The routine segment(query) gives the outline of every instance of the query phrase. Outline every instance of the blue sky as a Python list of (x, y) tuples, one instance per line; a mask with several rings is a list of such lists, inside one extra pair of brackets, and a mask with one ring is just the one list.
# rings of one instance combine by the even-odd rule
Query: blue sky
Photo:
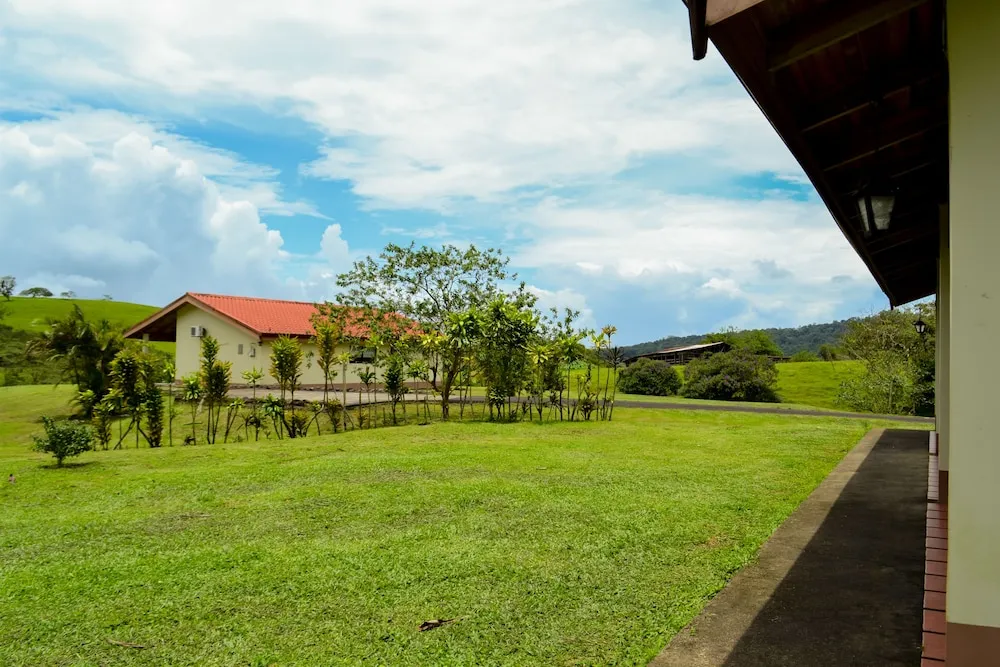
[(390, 242), (500, 246), (543, 304), (578, 308), (588, 325), (616, 324), (623, 343), (725, 327), (787, 326), (863, 314), (887, 304), (786, 150), (715, 52), (698, 64), (691, 60), (683, 4), (642, 0), (509, 0), (503, 4), (460, 0), (264, 1), (0, 0), (0, 274), (14, 273), (21, 286), (40, 284), (55, 290), (163, 305), (187, 290), (306, 299), (334, 298), (336, 274)]

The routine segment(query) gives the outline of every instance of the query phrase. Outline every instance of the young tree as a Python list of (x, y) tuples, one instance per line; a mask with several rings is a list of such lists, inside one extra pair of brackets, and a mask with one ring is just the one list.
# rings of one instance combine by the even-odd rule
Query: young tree
[(139, 357), (133, 350), (125, 349), (117, 355), (111, 365), (111, 375), (113, 386), (120, 398), (123, 408), (128, 412), (130, 419), (128, 426), (116, 445), (115, 450), (121, 446), (123, 438), (135, 429), (135, 444), (138, 449), (141, 426), (140, 422), (145, 402), (145, 386), (143, 380), (143, 368)]
[(203, 396), (207, 412), (206, 419), (206, 439), (209, 444), (215, 443), (222, 409), (229, 391), (231, 380), (231, 363), (218, 360), (219, 344), (214, 337), (205, 335), (201, 340), (201, 359), (200, 378)]
[(317, 363), (323, 374), (324, 381), (323, 396), (323, 405), (327, 405), (330, 382), (338, 375), (335, 369), (337, 355), (337, 348), (341, 338), (341, 331), (335, 322), (319, 319), (314, 324), (316, 335), (314, 340), (317, 348)]
[(182, 383), (183, 387), (182, 394), (184, 400), (189, 402), (191, 411), (191, 435), (185, 438), (185, 445), (189, 439), (191, 445), (197, 444), (196, 425), (197, 413), (199, 408), (199, 404), (203, 396), (202, 384), (200, 374), (196, 372), (188, 375), (182, 378)]
[(244, 424), (247, 440), (249, 440), (249, 434), (246, 426), (252, 425), (255, 429), (255, 441), (259, 441), (259, 435), (261, 423), (256, 395), (257, 387), (260, 381), (264, 376), (263, 369), (254, 367), (241, 373), (242, 379), (252, 388), (251, 411), (249, 417), (246, 419)]
[(534, 312), (513, 300), (503, 296), (498, 296), (488, 304), (481, 315), (480, 336), (477, 348), (477, 365), (487, 389), (487, 395), (491, 408), (497, 407), (498, 417), (509, 421), (516, 418), (512, 411), (511, 397), (520, 394), (528, 380), (529, 364), (528, 349), (538, 334), (538, 319)]
[(68, 420), (58, 421), (48, 417), (42, 417), (45, 432), (43, 436), (34, 436), (34, 450), (51, 454), (56, 458), (57, 466), (62, 466), (65, 458), (74, 457), (92, 449), (93, 434), (89, 426)]
[(295, 392), (298, 388), (302, 372), (303, 352), (298, 340), (284, 335), (274, 340), (271, 345), (271, 365), (270, 372), (277, 382), (281, 392), (282, 407), (284, 407), (286, 396), (286, 392), (290, 392), (291, 406), (289, 419), (283, 419), (284, 426), (288, 431), (289, 437), (293, 438), (297, 436), (301, 425), (295, 413), (294, 396)]
[[(502, 282), (516, 280), (516, 275), (507, 270), (508, 259), (497, 249), (479, 250), (473, 245), (464, 250), (453, 246), (444, 246), (438, 249), (412, 244), (406, 247), (389, 244), (377, 259), (370, 257), (355, 263), (352, 270), (338, 277), (338, 285), (345, 290), (339, 297), (343, 304), (371, 308), (383, 313), (400, 313), (420, 323), (428, 331), (443, 332), (449, 315), (484, 307), (501, 292)], [(451, 394), (462, 367), (461, 349), (445, 348), (439, 351), (440, 369), (436, 363), (431, 368), (431, 384), (441, 394), (442, 414), (447, 419)], [(520, 302), (530, 306), (533, 299), (522, 284), (516, 293)]]
[(16, 280), (14, 276), (10, 275), (0, 277), (0, 296), (3, 296), (6, 300), (10, 301), (16, 287)]

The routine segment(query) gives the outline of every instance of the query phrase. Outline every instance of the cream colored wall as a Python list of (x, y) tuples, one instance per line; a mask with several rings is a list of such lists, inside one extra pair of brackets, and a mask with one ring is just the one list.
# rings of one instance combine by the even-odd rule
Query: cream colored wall
[(936, 320), (935, 412), (940, 470), (947, 472), (950, 468), (950, 316), (951, 297), (950, 292), (950, 263), (948, 210), (947, 206), (942, 206), (940, 216), (941, 230)]
[[(270, 340), (260, 341), (255, 335), (208, 312), (186, 304), (178, 310), (176, 336), (176, 370), (178, 379), (199, 369), (201, 338), (190, 336), (190, 327), (201, 326), (220, 343), (219, 360), (232, 362), (232, 384), (243, 384), (241, 373), (255, 367), (263, 370), (265, 376), (260, 385), (276, 385), (276, 381), (270, 374)], [(315, 345), (303, 342), (302, 347), (305, 358), (300, 383), (306, 385), (323, 385), (323, 372), (316, 362), (317, 351)], [(360, 384), (358, 373), (365, 368), (365, 364), (347, 364), (347, 384)], [(339, 386), (343, 381), (343, 367), (338, 363), (334, 369), (338, 373), (332, 382)], [(338, 346), (337, 354), (349, 351), (349, 346)], [(251, 347), (256, 348), (255, 357), (250, 356)], [(239, 354), (239, 344), (243, 344), (243, 355)]]
[(950, 101), (950, 293), (951, 297), (950, 384), (949, 536), (947, 617), (950, 623), (1000, 627), (1000, 426), (997, 383), (1000, 376), (1000, 355), (995, 354), (1000, 333), (1000, 119), (1000, 71), (996, 60), (1000, 29), (1000, 4), (978, 0), (948, 0), (947, 13)]

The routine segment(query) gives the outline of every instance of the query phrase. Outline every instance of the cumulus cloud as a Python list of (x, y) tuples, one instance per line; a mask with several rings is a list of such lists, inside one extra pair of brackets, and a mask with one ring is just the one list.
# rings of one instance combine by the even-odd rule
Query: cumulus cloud
[(144, 135), (132, 131), (114, 140), (88, 142), (77, 136), (50, 132), (49, 126), (0, 124), (0, 260), (5, 271), (54, 288), (72, 289), (87, 297), (107, 292), (150, 303), (162, 303), (187, 290), (237, 291), (243, 293), (274, 293), (279, 290), (278, 274), (287, 255), (282, 251), (282, 235), (264, 225), (253, 202), (227, 200), (213, 181), (205, 177), (196, 162), (182, 157)]
[(0, 7), (0, 22), (6, 25), (7, 42), (0, 54), (20, 76), (71, 91), (111, 90), (127, 99), (151, 100), (187, 111), (249, 102), (300, 116), (331, 138), (318, 159), (302, 168), (312, 176), (350, 181), (355, 191), (373, 206), (448, 210), (460, 200), (509, 201), (523, 195), (523, 189), (589, 183), (625, 169), (647, 155), (698, 153), (706, 163), (740, 173), (771, 171), (793, 178), (801, 172), (737, 83), (717, 58), (698, 64), (691, 62), (684, 7), (612, 0), (514, 0), (500, 3), (470, 3), (462, 0), (334, 2), (319, 0), (212, 2), (178, 0), (168, 3), (136, 3), (129, 0), (12, 0)]

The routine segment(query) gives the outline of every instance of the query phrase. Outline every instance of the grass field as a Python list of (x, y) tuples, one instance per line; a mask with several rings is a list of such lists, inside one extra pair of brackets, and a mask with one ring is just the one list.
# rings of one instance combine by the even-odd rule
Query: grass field
[(860, 375), (864, 370), (860, 361), (818, 361), (816, 362), (786, 363), (778, 364), (778, 391), (783, 403), (795, 403), (833, 409), (845, 409), (836, 402), (841, 383), (850, 378)]
[[(516, 424), (448, 423), (358, 432), (300, 440), (87, 453), (74, 465), (59, 469), (25, 448), (38, 416), (66, 408), (60, 389), (18, 387), (0, 389), (0, 465), (18, 481), (0, 485), (0, 665), (82, 664), (135, 665), (410, 664), (644, 664), (696, 613), (875, 422), (766, 415), (622, 410), (613, 423)], [(456, 619), (442, 627), (420, 633), (422, 621)]]
[(61, 319), (70, 313), (74, 304), (79, 305), (88, 319), (95, 320), (107, 319), (112, 322), (128, 326), (135, 324), (157, 311), (158, 307), (131, 303), (101, 300), (13, 297), (10, 301), (0, 300), (0, 305), (7, 313), (3, 323), (16, 329), (43, 331), (46, 327), (46, 318)]

